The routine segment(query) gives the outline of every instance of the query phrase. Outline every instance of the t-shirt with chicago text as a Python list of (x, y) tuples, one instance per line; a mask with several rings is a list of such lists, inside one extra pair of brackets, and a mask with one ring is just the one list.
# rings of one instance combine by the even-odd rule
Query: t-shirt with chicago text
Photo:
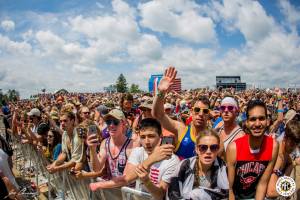
[[(150, 179), (154, 184), (158, 185), (162, 179), (165, 183), (170, 183), (170, 180), (176, 168), (180, 161), (178, 157), (174, 154), (173, 154), (170, 159), (161, 161), (154, 164), (150, 167), (150, 171), (149, 175)], [(132, 150), (132, 151), (128, 159), (128, 162), (136, 166), (141, 163), (148, 158), (148, 154), (147, 153), (143, 147), (137, 147)], [(141, 184), (137, 179), (136, 185), (136, 189), (141, 190), (145, 190), (142, 186), (141, 188)]]
[(241, 199), (246, 199), (255, 198), (256, 188), (258, 184), (260, 179), (268, 165), (268, 163), (272, 160), (273, 142), (273, 138), (268, 136), (264, 136), (262, 145), (258, 153), (251, 153), (250, 151), (249, 138), (248, 134), (234, 141), (236, 144), (236, 159), (235, 176), (233, 188), (236, 198)]

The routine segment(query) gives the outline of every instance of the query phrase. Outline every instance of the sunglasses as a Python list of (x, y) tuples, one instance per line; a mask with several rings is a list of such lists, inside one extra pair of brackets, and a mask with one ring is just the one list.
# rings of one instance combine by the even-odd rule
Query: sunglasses
[(205, 145), (201, 144), (199, 145), (198, 146), (198, 151), (199, 149), (200, 153), (204, 153), (208, 151), (206, 150), (210, 149), (211, 152), (214, 153), (218, 151), (219, 150), (219, 146), (218, 144), (214, 144), (209, 146), (210, 145)]
[(90, 112), (81, 112), (84, 114), (90, 114)]
[(205, 108), (203, 109), (198, 107), (194, 107), (193, 110), (195, 114), (198, 114), (202, 109), (202, 111), (204, 114), (208, 114), (209, 113), (209, 109)]
[(220, 110), (223, 111), (227, 110), (226, 109), (230, 112), (234, 111), (235, 109), (235, 107), (233, 106), (220, 106)]
[(48, 138), (53, 138), (55, 136), (51, 135), (47, 135)]
[(106, 122), (107, 126), (109, 126), (113, 124), (114, 126), (118, 126), (120, 122), (119, 120), (115, 119), (110, 119), (106, 120)]

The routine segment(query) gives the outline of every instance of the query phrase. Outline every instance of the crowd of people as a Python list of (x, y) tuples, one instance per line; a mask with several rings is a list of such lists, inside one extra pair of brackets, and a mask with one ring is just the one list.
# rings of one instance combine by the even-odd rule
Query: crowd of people
[(3, 102), (2, 113), (6, 128), (6, 138), (0, 137), (0, 184), (7, 190), (0, 193), (7, 199), (23, 199), (18, 193), (19, 188), (11, 171), (13, 164), (11, 160), (13, 153), (10, 147), (11, 137), (19, 138), (21, 143), (30, 144), (52, 163), (46, 167), (50, 174), (65, 170), (78, 179), (97, 179), (89, 185), (90, 191), (127, 186), (149, 193), (155, 199), (191, 199), (195, 200), (240, 199), (274, 199), (280, 196), (276, 188), (276, 182), (283, 175), (290, 176), (300, 164), (300, 93), (290, 89), (250, 89), (243, 91), (237, 91), (233, 88), (226, 89), (220, 88), (213, 90), (207, 88), (184, 91), (180, 94), (170, 89), (177, 73), (175, 67), (169, 67), (160, 81), (155, 95), (148, 93), (131, 94), (111, 93), (87, 93), (39, 94), (35, 100), (20, 100), (16, 102)]

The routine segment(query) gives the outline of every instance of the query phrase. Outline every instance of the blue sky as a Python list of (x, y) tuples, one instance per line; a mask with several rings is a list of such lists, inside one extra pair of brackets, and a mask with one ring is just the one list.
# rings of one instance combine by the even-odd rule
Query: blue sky
[(186, 0), (134, 1), (110, 0), (86, 1), (30, 0), (26, 1), (16, 0), (5, 1), (0, 0), (0, 85), (3, 90), (17, 89), (24, 98), (45, 88), (52, 92), (64, 87), (71, 91), (102, 91), (105, 86), (114, 83), (120, 73), (124, 73), (129, 84), (134, 83), (139, 84), (142, 89), (147, 89), (147, 81), (151, 74), (162, 73), (166, 66), (172, 65), (176, 67), (185, 89), (209, 86), (214, 87), (216, 75), (242, 75), (242, 80), (251, 85), (270, 87), (278, 86), (287, 87), (297, 83), (300, 88), (300, 80), (298, 76), (300, 69), (300, 2), (281, 0), (274, 1), (264, 0), (260, 1), (246, 0), (214, 0), (196, 1)]

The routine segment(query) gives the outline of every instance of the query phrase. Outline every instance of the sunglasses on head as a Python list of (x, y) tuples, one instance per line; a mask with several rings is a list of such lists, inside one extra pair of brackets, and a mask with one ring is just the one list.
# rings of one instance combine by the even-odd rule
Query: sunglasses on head
[(113, 124), (114, 126), (118, 126), (120, 122), (120, 120), (116, 119), (110, 119), (106, 120), (107, 127), (108, 126), (109, 126)]
[(220, 110), (223, 111), (227, 110), (226, 109), (231, 112), (232, 111), (236, 110), (235, 109), (235, 107), (233, 106), (220, 106)]
[(219, 150), (219, 146), (218, 144), (214, 144), (209, 146), (209, 145), (200, 144), (199, 146), (198, 144), (198, 151), (199, 149), (200, 153), (204, 153), (207, 152), (207, 151), (209, 148), (211, 152), (214, 153), (218, 151)]
[(200, 112), (202, 110), (202, 111), (204, 114), (208, 114), (209, 113), (209, 109), (207, 108), (205, 108), (203, 109), (204, 108), (194, 107), (193, 110), (196, 114)]

